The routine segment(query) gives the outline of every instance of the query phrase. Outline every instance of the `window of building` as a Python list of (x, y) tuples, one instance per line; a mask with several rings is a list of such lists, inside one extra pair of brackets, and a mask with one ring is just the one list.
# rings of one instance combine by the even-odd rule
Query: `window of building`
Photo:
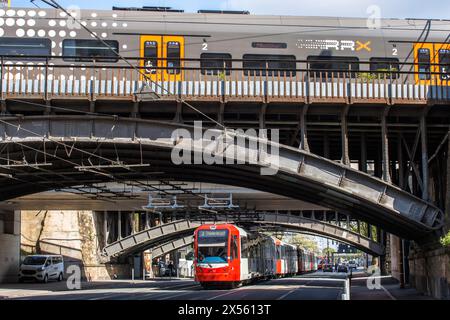
[(167, 73), (170, 74), (180, 74), (181, 59), (181, 55), (180, 42), (176, 41), (169, 41), (167, 44)]
[(353, 57), (347, 56), (348, 57), (324, 56), (308, 56), (307, 59), (311, 77), (312, 76), (323, 77), (329, 76), (340, 77), (348, 76), (354, 77), (356, 76), (356, 72), (359, 71), (359, 60), (357, 57)]
[(387, 74), (386, 78), (392, 77), (392, 79), (397, 79), (399, 75), (398, 70), (399, 72), (400, 68), (399, 59), (395, 58), (377, 58), (375, 57), (370, 59), (370, 71), (377, 71), (377, 75), (380, 75), (381, 78), (385, 72)]
[(448, 49), (442, 49), (440, 50), (439, 50), (440, 78), (442, 80), (450, 80), (450, 50)]
[[(44, 38), (24, 38), (4, 37), (0, 37), (0, 56), (20, 56), (20, 59), (24, 59), (21, 57), (29, 57), (25, 60), (45, 60), (47, 56), (51, 56), (51, 40)], [(32, 57), (34, 56), (43, 56), (41, 57)]]
[(201, 71), (202, 74), (213, 75), (223, 74), (230, 75), (231, 73), (230, 69), (232, 68), (232, 58), (231, 54), (225, 53), (202, 53), (200, 57), (200, 61)]
[(430, 58), (431, 58), (430, 54), (430, 50), (426, 48), (421, 48), (419, 49), (418, 50), (418, 63), (419, 79), (422, 80), (429, 80), (431, 77), (430, 70), (431, 72), (431, 62)]
[(119, 53), (119, 45), (118, 41), (112, 40), (104, 40), (105, 44), (101, 41), (97, 40), (85, 39), (67, 39), (63, 41), (63, 52), (64, 60), (67, 61), (88, 62), (92, 61), (101, 62), (118, 62), (118, 57), (116, 53)]
[(244, 75), (249, 76), (267, 76), (295, 76), (296, 72), (296, 57), (292, 55), (272, 55), (250, 54), (246, 54), (243, 56), (243, 60)]

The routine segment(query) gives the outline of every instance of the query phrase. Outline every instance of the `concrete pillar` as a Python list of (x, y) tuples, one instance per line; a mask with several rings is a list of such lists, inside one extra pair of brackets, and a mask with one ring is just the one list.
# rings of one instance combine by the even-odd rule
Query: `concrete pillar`
[(103, 213), (103, 227), (104, 245), (106, 246), (108, 243), (108, 213), (109, 212), (105, 211)]
[(329, 137), (327, 133), (325, 131), (323, 138), (323, 146), (324, 144), (323, 150), (324, 158), (330, 159), (330, 150)]
[(0, 211), (0, 283), (11, 282), (17, 282), (17, 277), (20, 260), (20, 249), (21, 241), (20, 237), (21, 233), (20, 226), (21, 222), (20, 215), (20, 211)]

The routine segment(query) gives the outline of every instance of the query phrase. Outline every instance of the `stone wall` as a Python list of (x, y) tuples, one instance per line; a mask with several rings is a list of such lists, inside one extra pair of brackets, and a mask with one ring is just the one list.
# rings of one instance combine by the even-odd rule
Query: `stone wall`
[(450, 299), (450, 248), (440, 248), (430, 251), (421, 251), (410, 254), (409, 260), (410, 270), (410, 284), (421, 292), (439, 299)]
[(25, 254), (41, 253), (44, 254), (60, 254), (64, 256), (66, 268), (71, 265), (77, 265), (81, 268), (83, 278), (89, 280), (106, 280), (116, 278), (129, 278), (131, 274), (131, 269), (128, 264), (106, 264), (102, 263), (100, 254), (101, 246), (99, 239), (104, 235), (100, 232), (102, 223), (97, 218), (97, 213), (90, 211), (56, 211), (21, 211), (22, 225), (21, 250)]
[(20, 258), (20, 212), (0, 212), (0, 283), (9, 282), (16, 282), (18, 273)]

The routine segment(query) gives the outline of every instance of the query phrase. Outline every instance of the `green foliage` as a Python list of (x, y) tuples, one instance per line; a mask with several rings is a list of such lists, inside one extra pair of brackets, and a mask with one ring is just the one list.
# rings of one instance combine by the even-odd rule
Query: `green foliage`
[(446, 247), (450, 247), (450, 230), (445, 236), (440, 239), (440, 241), (442, 245), (442, 246)]
[(314, 241), (305, 237), (305, 236), (298, 234), (291, 239), (290, 243), (297, 246), (302, 247), (308, 251), (317, 252), (319, 251), (317, 243)]
[(336, 250), (333, 248), (324, 248), (322, 251), (322, 255), (325, 256), (331, 255), (330, 256), (334, 253), (336, 253)]

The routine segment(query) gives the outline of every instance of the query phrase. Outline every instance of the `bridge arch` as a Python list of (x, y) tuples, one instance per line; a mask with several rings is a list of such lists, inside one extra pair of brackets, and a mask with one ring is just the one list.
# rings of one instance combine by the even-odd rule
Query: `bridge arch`
[[(163, 225), (150, 228), (136, 233), (114, 242), (105, 246), (102, 253), (104, 259), (107, 260), (113, 257), (125, 256), (149, 249), (153, 249), (153, 258), (160, 256), (189, 245), (193, 243), (193, 233), (195, 229), (204, 223), (212, 223), (186, 220), (177, 220)], [(384, 254), (384, 246), (368, 238), (338, 226), (323, 222), (319, 220), (315, 220), (289, 215), (267, 214), (260, 214), (260, 221), (256, 221), (241, 223), (249, 227), (255, 226), (262, 227), (276, 227), (287, 231), (302, 232), (319, 235), (345, 243), (349, 244), (365, 252), (375, 256), (380, 256)]]
[[(268, 146), (279, 149), (279, 169), (276, 175), (261, 175), (260, 170), (273, 163), (272, 157), (258, 158), (255, 163), (224, 165), (174, 165), (170, 158), (174, 145), (184, 150), (193, 143), (188, 138), (174, 143), (171, 137), (174, 130), (182, 128), (193, 134), (193, 127), (172, 123), (126, 118), (83, 116), (38, 116), (40, 117), (4, 118), (0, 127), (0, 145), (12, 160), (20, 161), (25, 158), (29, 162), (34, 159), (51, 163), (44, 168), (29, 167), (17, 173), (12, 167), (2, 166), (0, 201), (8, 200), (18, 196), (71, 186), (118, 180), (176, 179), (186, 181), (214, 182), (259, 190), (310, 202), (337, 211), (350, 214), (404, 238), (418, 240), (441, 228), (444, 215), (440, 209), (390, 184), (356, 170), (298, 149), (270, 142)], [(103, 166), (99, 157), (110, 159), (120, 159), (121, 166)], [(249, 151), (239, 147), (231, 160), (238, 160), (240, 153)], [(96, 166), (89, 167), (88, 155), (95, 153), (94, 161)], [(203, 145), (215, 145), (215, 141), (202, 139)], [(260, 143), (261, 139), (248, 137), (248, 143), (254, 140)], [(194, 149), (194, 154), (202, 153), (202, 149)], [(231, 134), (217, 129), (217, 134)], [(139, 167), (126, 167), (135, 164)]]

